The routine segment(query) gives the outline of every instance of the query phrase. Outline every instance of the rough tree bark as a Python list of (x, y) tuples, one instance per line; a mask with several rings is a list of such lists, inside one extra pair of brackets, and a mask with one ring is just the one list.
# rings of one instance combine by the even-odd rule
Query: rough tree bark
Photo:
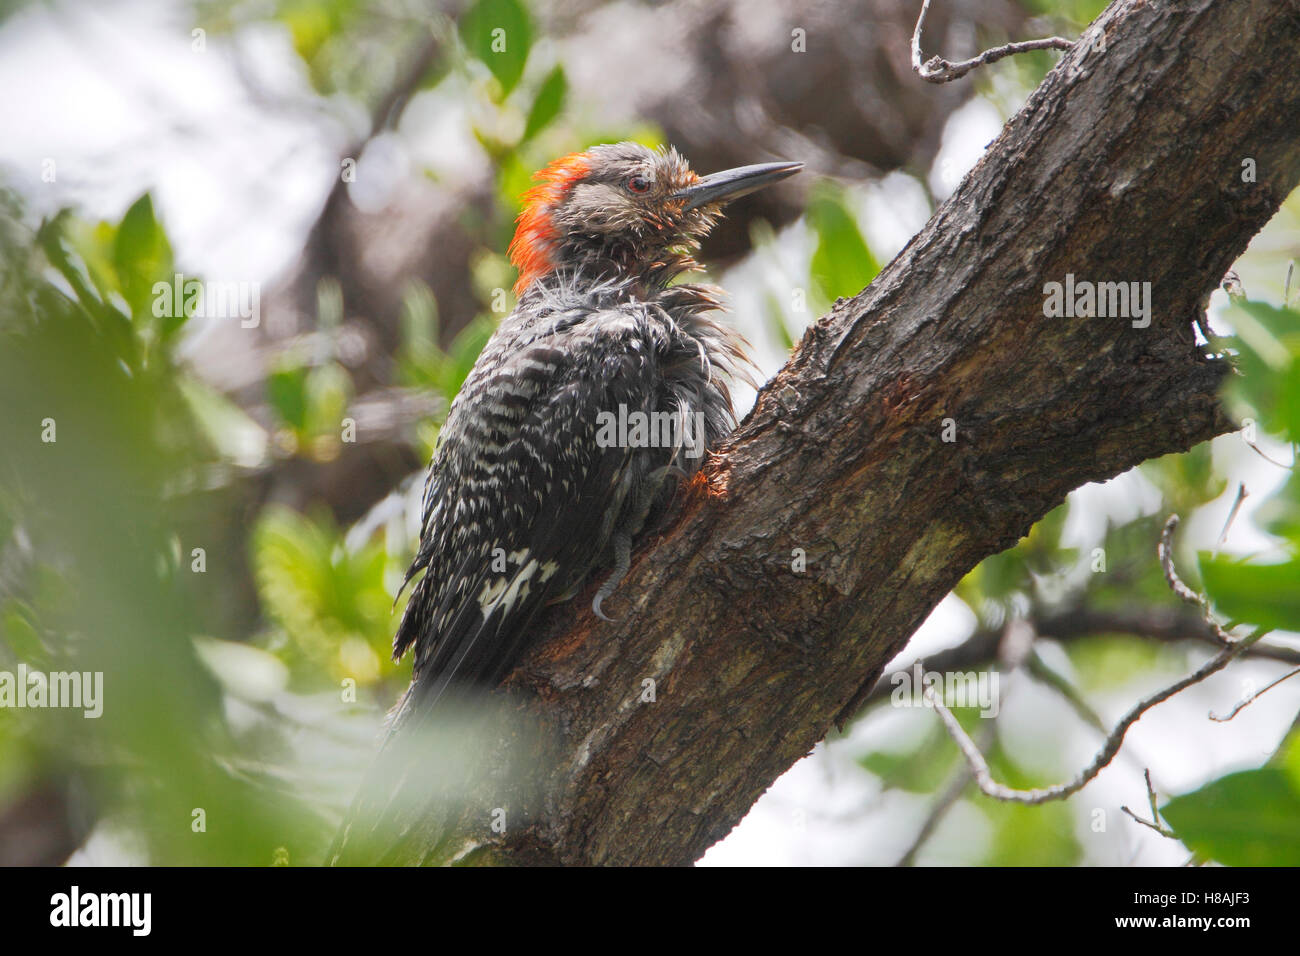
[[(599, 622), (581, 598), (555, 611), (529, 656), (510, 678), (521, 717), (546, 729), (553, 744), (535, 756), (540, 791), (498, 836), (478, 811), (466, 814), (432, 853), (424, 840), (411, 840), (411, 862), (689, 864), (733, 827), (771, 783), (853, 709), (932, 608), (979, 561), (1012, 545), (1073, 489), (1233, 429), (1215, 397), (1228, 368), (1198, 351), (1191, 328), (1208, 294), (1300, 179), (1300, 0), (1117, 0), (1063, 58), (947, 203), (868, 288), (815, 323), (711, 469), (708, 488), (697, 486), (641, 551), (611, 606), (618, 623)], [(1044, 283), (1078, 279), (1151, 282), (1154, 320), (1144, 329), (1124, 319), (1044, 318)], [(656, 681), (656, 702), (641, 703), (646, 678)], [(791, 570), (796, 547), (807, 553), (804, 573)], [(955, 444), (942, 441), (943, 420), (957, 426)], [(1242, 181), (1245, 159), (1254, 160), (1258, 181)]]

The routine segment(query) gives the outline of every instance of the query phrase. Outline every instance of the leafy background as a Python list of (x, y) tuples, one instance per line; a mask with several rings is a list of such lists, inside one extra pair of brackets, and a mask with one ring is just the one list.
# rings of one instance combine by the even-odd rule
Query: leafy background
[[(0, 161), (0, 666), (103, 671), (105, 715), (0, 708), (0, 862), (316, 863), (371, 753), (375, 734), (410, 673), (389, 657), (398, 585), (414, 551), (423, 471), (448, 405), (511, 299), (506, 246), (530, 172), (559, 154), (615, 139), (678, 143), (703, 171), (776, 156), (806, 160), (804, 182), (739, 205), (705, 253), (769, 375), (816, 315), (863, 287), (921, 225), (1055, 61), (1050, 52), (1016, 58), (934, 91), (887, 70), (916, 5), (880, 1), (866, 23), (847, 2), (802, 15), (768, 2), (701, 10), (692, 4), (291, 0), (197, 3), (11, 3), (0, 7), (0, 67), (33, 91), (0, 107), (11, 136)], [(1107, 864), (1203, 862), (1243, 865), (1300, 862), (1300, 681), (1278, 683), (1229, 722), (1209, 721), (1300, 665), (1300, 490), (1292, 463), (1300, 429), (1300, 320), (1286, 266), (1300, 247), (1300, 200), (1294, 195), (1237, 266), (1249, 300), (1211, 297), (1208, 349), (1231, 354), (1241, 371), (1224, 397), (1247, 429), (1075, 493), (1012, 549), (977, 566), (931, 617), (896, 666), (953, 653), (961, 671), (1004, 671), (997, 719), (958, 710), (1003, 783), (1036, 787), (1073, 776), (1132, 702), (1188, 672), (1215, 652), (1197, 612), (1171, 595), (1154, 552), (1166, 514), (1181, 514), (1176, 564), (1226, 622), (1270, 630), (1249, 658), (1144, 717), (1115, 763), (1071, 801), (1035, 808), (994, 803), (973, 792), (954, 747), (930, 710), (890, 705), (889, 674), (863, 714), (780, 780), (705, 863)], [(969, 3), (929, 34), (955, 46), (1083, 29), (1102, 2)], [(260, 323), (157, 309), (154, 286), (176, 277), (257, 283)], [(1026, 664), (1009, 671), (995, 648), (1011, 621), (1029, 622), (1040, 635)], [(1220, 535), (1242, 484), (1250, 491), (1226, 536)], [(805, 30), (808, 53), (791, 49), (794, 31)], [(1124, 816), (1127, 805), (1163, 833)]]

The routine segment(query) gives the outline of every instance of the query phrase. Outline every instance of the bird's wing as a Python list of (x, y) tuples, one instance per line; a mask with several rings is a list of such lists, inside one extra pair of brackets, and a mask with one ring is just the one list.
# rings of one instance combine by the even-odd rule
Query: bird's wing
[(438, 494), (428, 535), (429, 568), (398, 631), (395, 649), (416, 646), (415, 680), (435, 694), (448, 683), (495, 684), (514, 661), (534, 614), (548, 601), (578, 585), (605, 550), (620, 509), (643, 469), (641, 451), (600, 441), (603, 412), (617, 417), (619, 406), (645, 411), (653, 400), (653, 351), (634, 314), (595, 312), (579, 327), (567, 329), (564, 344), (544, 336), (466, 384), (469, 411), (450, 434), (438, 480), (429, 487)]

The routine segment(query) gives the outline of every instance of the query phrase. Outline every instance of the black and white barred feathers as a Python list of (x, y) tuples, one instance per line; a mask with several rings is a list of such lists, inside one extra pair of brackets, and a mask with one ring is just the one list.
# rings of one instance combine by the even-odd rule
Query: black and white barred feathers
[[(410, 709), (433, 703), (449, 684), (494, 686), (518, 657), (539, 609), (575, 595), (596, 568), (609, 568), (609, 583), (596, 596), (595, 611), (625, 570), (631, 540), (682, 479), (692, 474), (735, 424), (727, 377), (744, 374), (746, 361), (737, 335), (709, 315), (720, 304), (712, 288), (686, 284), (647, 289), (642, 279), (588, 280), (562, 269), (534, 282), (485, 348), (452, 406), (426, 481), (420, 548), (407, 579), (422, 570), (395, 637), (395, 656), (415, 648), (413, 685), (394, 724)], [(671, 431), (679, 440), (703, 422), (702, 447), (625, 447), (598, 441), (600, 413), (619, 415), (621, 406), (628, 413), (668, 413), (683, 424)]]

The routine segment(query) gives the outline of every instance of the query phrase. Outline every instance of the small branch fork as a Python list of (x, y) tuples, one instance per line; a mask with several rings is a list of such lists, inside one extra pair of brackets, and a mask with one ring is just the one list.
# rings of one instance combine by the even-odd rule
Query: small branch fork
[[(961, 797), (971, 782), (970, 772), (966, 766), (959, 766), (949, 777), (942, 791), (913, 840), (896, 865), (901, 867), (914, 866), (917, 855), (932, 836), (948, 813)], [(999, 642), (998, 659), (1008, 680), (1014, 678), (1025, 665), (1037, 658), (1033, 645), (1037, 636), (1030, 622), (1020, 619), (1012, 619), (1007, 625)], [(990, 720), (980, 729), (981, 747), (987, 747), (993, 742), (996, 725), (996, 720)]]
[(1223, 669), (1267, 633), (1264, 628), (1242, 638), (1234, 638), (1211, 620), (1207, 601), (1183, 583), (1173, 568), (1171, 542), (1173, 530), (1177, 527), (1178, 519), (1174, 514), (1166, 523), (1158, 551), (1168, 584), (1180, 598), (1199, 607), (1223, 644), (1223, 649), (1191, 674), (1168, 687), (1145, 698), (1128, 711), (1112, 731), (1091, 763), (1071, 781), (1049, 787), (1029, 790), (1014, 790), (995, 781), (983, 755), (947, 707), (939, 700), (931, 686), (925, 687), (925, 698), (936, 710), (949, 734), (960, 749), (981, 791), (991, 798), (1003, 801), (1034, 805), (1069, 797), (1090, 783), (1116, 756), (1129, 729), (1151, 708)]
[(1059, 37), (1054, 37), (1010, 43), (987, 50), (973, 58), (954, 63), (937, 55), (922, 63), (921, 35), (931, 0), (924, 0), (912, 38), (912, 68), (922, 79), (936, 84), (949, 82), (960, 78), (978, 67), (995, 62), (1007, 56), (1035, 50), (1048, 49), (1069, 50), (1073, 48), (1074, 41)]
[[(1220, 626), (1211, 613), (1206, 599), (1186, 585), (1178, 575), (1173, 562), (1172, 545), (1173, 535), (1180, 521), (1177, 514), (1170, 516), (1165, 524), (1157, 551), (1168, 585), (1175, 595), (1185, 602), (1199, 609), (1204, 620), (1220, 643), (1227, 645), (1239, 644), (1239, 639), (1232, 636)], [(1243, 485), (1239, 491), (1239, 495), (1223, 531), (1224, 537), (1232, 520), (1235, 516), (1245, 495)]]
[(1176, 834), (1162, 824), (1158, 806), (1158, 800), (1152, 782), (1149, 768), (1144, 770), (1144, 775), (1148, 796), (1148, 801), (1152, 817), (1150, 821), (1144, 819), (1126, 806), (1121, 806), (1121, 810), (1135, 821), (1167, 838), (1177, 839)]

